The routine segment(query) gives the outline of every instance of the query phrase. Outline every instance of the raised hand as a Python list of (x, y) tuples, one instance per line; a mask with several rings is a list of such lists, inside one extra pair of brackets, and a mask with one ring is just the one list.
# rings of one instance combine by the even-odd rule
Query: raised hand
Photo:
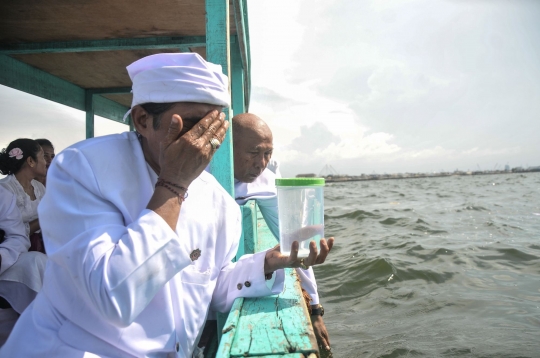
[(217, 148), (211, 145), (210, 141), (214, 138), (221, 143), (225, 135), (230, 122), (224, 120), (225, 115), (216, 110), (212, 110), (186, 133), (182, 135), (182, 118), (177, 114), (173, 115), (166, 137), (161, 143), (160, 148), (160, 168), (161, 166), (160, 178), (170, 181), (187, 188), (192, 181), (201, 174), (201, 173), (209, 163)]

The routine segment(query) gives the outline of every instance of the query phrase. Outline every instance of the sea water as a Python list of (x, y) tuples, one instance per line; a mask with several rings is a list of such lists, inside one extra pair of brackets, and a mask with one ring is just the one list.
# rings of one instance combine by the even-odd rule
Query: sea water
[(330, 335), (333, 357), (540, 357), (540, 173), (506, 174), (396, 180), (386, 180), (327, 184), (325, 191), (325, 229), (327, 237), (336, 236), (336, 243), (325, 264), (314, 267), (321, 301), (326, 311), (324, 318)]

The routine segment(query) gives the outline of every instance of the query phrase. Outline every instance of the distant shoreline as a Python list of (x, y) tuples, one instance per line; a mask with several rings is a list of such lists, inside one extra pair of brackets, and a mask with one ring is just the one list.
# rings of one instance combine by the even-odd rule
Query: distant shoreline
[(346, 182), (359, 181), (384, 180), (401, 179), (433, 178), (441, 177), (462, 176), (487, 175), (506, 174), (534, 173), (535, 172), (540, 173), (540, 170), (536, 169), (532, 170), (510, 171), (484, 171), (464, 172), (442, 173), (438, 173), (430, 174), (426, 173), (410, 174), (374, 174), (362, 176), (330, 176), (324, 177), (327, 184), (328, 183)]

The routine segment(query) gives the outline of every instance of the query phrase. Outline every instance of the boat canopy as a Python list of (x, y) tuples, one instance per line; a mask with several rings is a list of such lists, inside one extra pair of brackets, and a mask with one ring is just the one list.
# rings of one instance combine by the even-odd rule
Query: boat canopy
[[(122, 123), (131, 103), (131, 82), (125, 67), (138, 59), (152, 54), (166, 52), (196, 52), (208, 61), (219, 64), (231, 80), (232, 108), (224, 110), (229, 118), (233, 112), (240, 113), (247, 111), (249, 105), (250, 85), (250, 58), (248, 21), (246, 0), (152, 0), (105, 0), (83, 1), (48, 0), (33, 1), (27, 0), (10, 0), (0, 2), (0, 84), (78, 109), (86, 112), (86, 138), (94, 137), (94, 114)], [(232, 194), (233, 180), (231, 164), (232, 154), (231, 136), (229, 134), (212, 162), (213, 172), (224, 187)]]

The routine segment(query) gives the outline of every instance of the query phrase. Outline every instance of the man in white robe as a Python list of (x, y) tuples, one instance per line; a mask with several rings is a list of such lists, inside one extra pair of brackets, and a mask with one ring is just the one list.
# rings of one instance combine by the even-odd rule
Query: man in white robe
[[(228, 83), (219, 66), (206, 62), (195, 53), (149, 55), (127, 67), (133, 83), (132, 117), (137, 132), (95, 138), (75, 144), (59, 154), (49, 169), (46, 194), (39, 208), (45, 245), (49, 257), (42, 291), (21, 316), (8, 340), (0, 352), (1, 357), (191, 357), (209, 309), (226, 312), (237, 297), (251, 297), (278, 293), (283, 289), (283, 267), (298, 267), (301, 261), (297, 259), (298, 244), (293, 244), (291, 256), (287, 257), (274, 250), (245, 256), (233, 264), (240, 236), (240, 212), (238, 206), (210, 174), (203, 172), (225, 135), (228, 126), (221, 109), (229, 104)], [(322, 242), (321, 251), (310, 253), (309, 264), (323, 263), (334, 239)], [(264, 277), (273, 272), (273, 284), (267, 285)]]
[[(277, 161), (272, 159), (273, 149), (273, 135), (267, 124), (259, 117), (251, 113), (243, 113), (235, 116), (232, 120), (234, 134), (234, 154), (235, 200), (239, 205), (243, 205), (249, 200), (256, 200), (258, 207), (274, 237), (279, 241), (279, 224), (277, 194), (275, 183), (276, 178), (281, 177)], [(325, 312), (321, 309), (315, 276), (311, 267), (307, 269), (296, 268), (302, 287), (311, 297), (311, 311), (318, 313), (311, 316), (313, 327), (319, 343), (326, 351), (330, 349), (329, 336), (321, 314)]]

